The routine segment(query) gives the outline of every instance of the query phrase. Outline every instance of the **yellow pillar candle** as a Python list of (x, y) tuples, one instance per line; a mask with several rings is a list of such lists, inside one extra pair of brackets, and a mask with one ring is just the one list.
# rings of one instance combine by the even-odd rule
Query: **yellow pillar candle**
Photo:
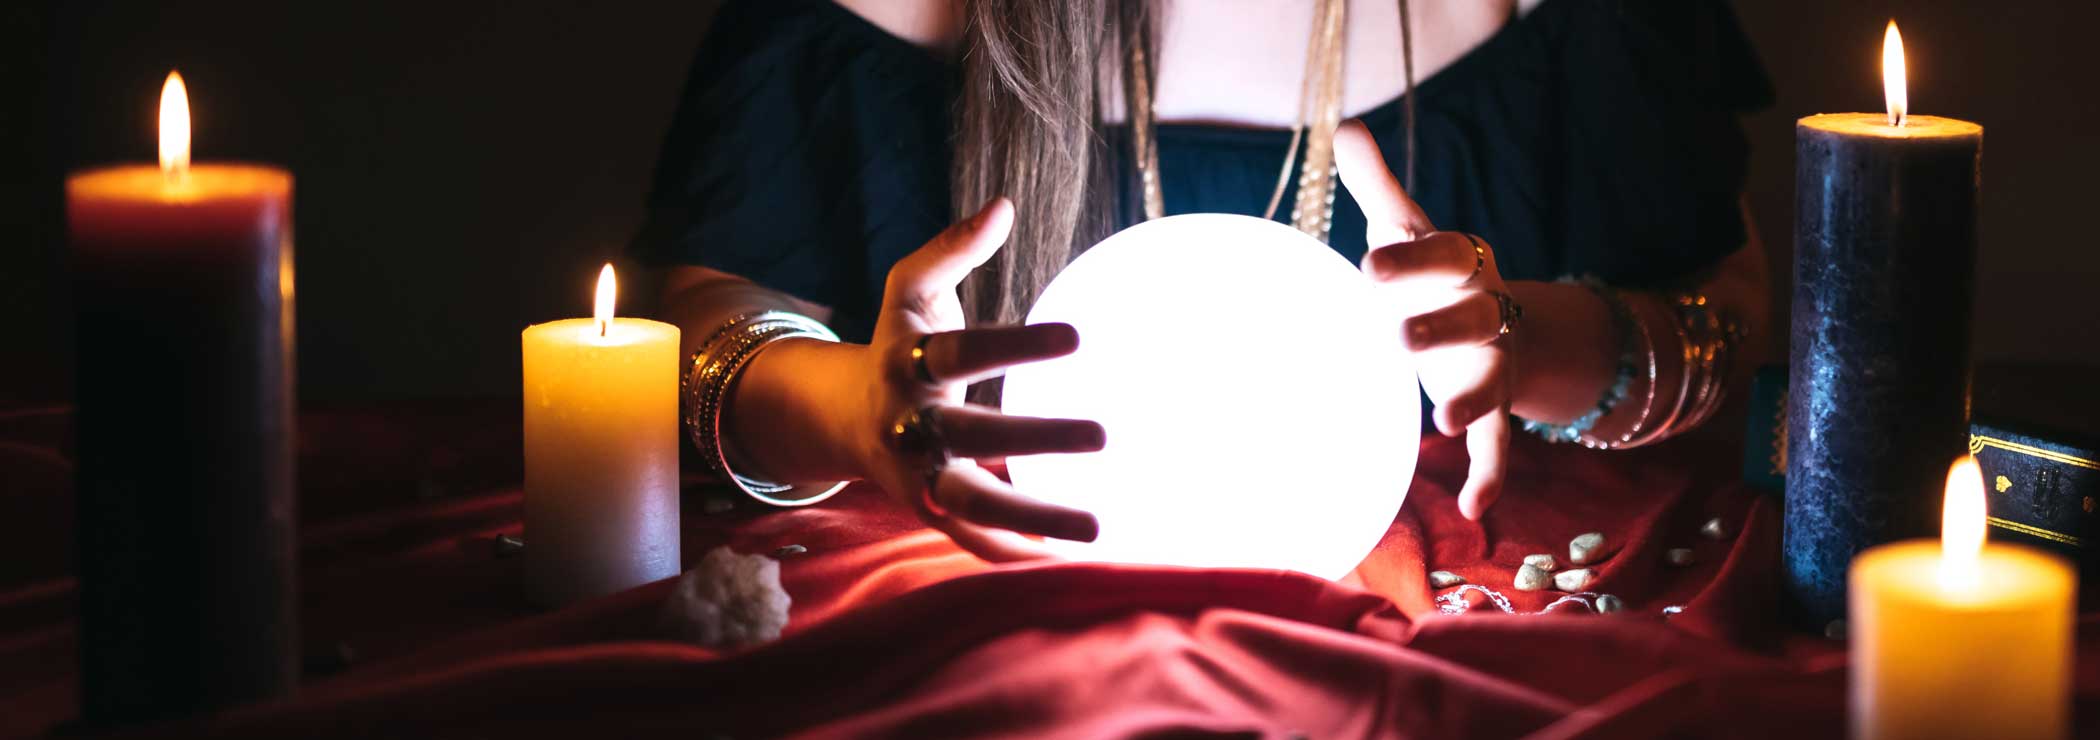
[(612, 316), (616, 284), (609, 264), (599, 278), (596, 318), (558, 321), (530, 326), (523, 333), (525, 500), (525, 576), (529, 597), (544, 605), (561, 605), (677, 575), (680, 571), (678, 444), (678, 328), (661, 322)]
[(1985, 497), (1981, 472), (1973, 458), (1965, 456), (1954, 464), (1947, 483), (1941, 541), (1915, 540), (1872, 548), (1855, 559), (1850, 573), (1852, 737), (1861, 739), (1990, 737), (2005, 740), (2068, 737), (2075, 581), (2068, 563), (2039, 551), (2008, 545), (1986, 545)]

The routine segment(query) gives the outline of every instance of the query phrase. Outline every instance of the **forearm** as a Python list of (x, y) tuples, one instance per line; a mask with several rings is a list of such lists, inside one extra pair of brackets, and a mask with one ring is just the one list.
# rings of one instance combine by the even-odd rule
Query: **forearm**
[[(1686, 342), (1700, 339), (1683, 332), (1676, 300), (1679, 295), (1704, 297), (1707, 309), (1724, 317), (1752, 340), (1760, 336), (1768, 299), (1762, 243), (1753, 232), (1745, 245), (1704, 276), (1679, 291), (1618, 291), (1633, 323), (1622, 331), (1608, 303), (1586, 287), (1562, 283), (1512, 282), (1509, 290), (1526, 309), (1526, 325), (1515, 335), (1512, 411), (1523, 418), (1563, 425), (1594, 409), (1617, 379), (1627, 341), (1632, 343), (1631, 379), (1624, 396), (1589, 431), (1594, 439), (1618, 439), (1630, 431), (1646, 431), (1671, 422), (1698, 402), (1701, 370), (1688, 362)], [(1753, 352), (1747, 339), (1728, 351), (1718, 382), (1725, 386), (1738, 384)]]
[[(778, 341), (766, 347), (746, 364), (729, 389), (721, 420), (721, 443), (734, 471), (762, 479), (787, 483), (817, 483), (859, 478), (854, 451), (848, 446), (855, 437), (838, 428), (836, 409), (842, 408), (840, 395), (851, 392), (848, 385), (864, 346), (797, 338)], [(681, 327), (683, 357), (687, 357), (713, 334), (736, 317), (771, 310), (791, 311), (822, 320), (830, 313), (822, 308), (731, 275), (719, 275), (669, 284), (660, 311), (662, 318)]]

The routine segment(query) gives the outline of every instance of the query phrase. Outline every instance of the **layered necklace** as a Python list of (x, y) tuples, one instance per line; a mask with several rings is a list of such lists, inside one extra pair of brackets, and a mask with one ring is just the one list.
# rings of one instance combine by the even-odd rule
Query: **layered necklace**
[[(1345, 51), (1344, 34), (1347, 0), (1314, 0), (1313, 30), (1309, 39), (1297, 117), (1288, 149), (1263, 216), (1273, 220), (1289, 184), (1294, 164), (1298, 173), (1291, 223), (1295, 228), (1326, 243), (1332, 227), (1336, 174), (1333, 156), (1333, 136), (1340, 122)], [(1146, 52), (1152, 32), (1147, 23), (1132, 23), (1126, 40), (1124, 88), (1132, 122), (1131, 142), (1142, 193), (1144, 218), (1150, 220), (1164, 215), (1152, 90), (1156, 80)], [(1411, 191), (1415, 184), (1415, 99), (1408, 0), (1399, 0), (1403, 71), (1406, 87), (1402, 93), (1404, 142), (1404, 185)], [(1297, 154), (1303, 144), (1302, 163)]]

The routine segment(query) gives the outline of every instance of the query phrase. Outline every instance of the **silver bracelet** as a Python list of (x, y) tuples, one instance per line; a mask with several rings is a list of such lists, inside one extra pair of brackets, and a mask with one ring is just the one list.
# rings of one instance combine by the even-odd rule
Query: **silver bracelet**
[(801, 506), (819, 502), (835, 494), (845, 486), (844, 481), (821, 487), (773, 482), (737, 473), (730, 467), (721, 435), (721, 418), (730, 388), (745, 366), (763, 349), (778, 341), (793, 338), (810, 338), (837, 343), (838, 337), (819, 321), (787, 311), (767, 311), (734, 317), (706, 339), (690, 357), (687, 370), (681, 377), (682, 422), (691, 441), (710, 471), (753, 498), (776, 506)]

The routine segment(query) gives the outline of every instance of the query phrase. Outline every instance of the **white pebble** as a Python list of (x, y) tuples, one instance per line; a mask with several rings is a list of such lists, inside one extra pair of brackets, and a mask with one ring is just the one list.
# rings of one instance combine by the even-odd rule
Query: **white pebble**
[(1730, 536), (1721, 518), (1716, 517), (1709, 520), (1700, 528), (1700, 534), (1711, 540), (1723, 540)]
[(1524, 565), (1529, 565), (1549, 572), (1553, 571), (1557, 568), (1557, 564), (1552, 555), (1540, 553), (1526, 556), (1523, 561)]
[(1578, 536), (1571, 540), (1569, 547), (1569, 558), (1571, 563), (1578, 565), (1586, 565), (1601, 561), (1607, 553), (1605, 536), (1600, 532), (1590, 532)]
[(1673, 548), (1666, 551), (1665, 558), (1666, 563), (1673, 566), (1688, 566), (1694, 563), (1695, 559), (1693, 551), (1688, 548)]
[(1432, 587), (1438, 589), (1461, 585), (1467, 582), (1465, 578), (1452, 572), (1439, 570), (1429, 573), (1429, 580)]
[(1514, 588), (1523, 591), (1538, 591), (1546, 587), (1550, 582), (1551, 578), (1547, 571), (1541, 569), (1527, 562), (1519, 568), (1514, 579)]
[(1595, 610), (1599, 613), (1616, 613), (1624, 610), (1624, 603), (1619, 597), (1609, 594), (1604, 594), (1597, 597), (1595, 601)]
[(1585, 568), (1563, 571), (1552, 575), (1556, 590), (1568, 592), (1578, 592), (1587, 590), (1590, 585), (1594, 580), (1594, 572), (1590, 569)]
[(659, 615), (662, 628), (670, 637), (706, 647), (734, 647), (770, 641), (778, 637), (787, 623), (791, 599), (780, 586), (778, 561), (761, 555), (739, 555), (725, 546), (714, 549), (680, 579)]
[(1824, 635), (1827, 639), (1836, 640), (1842, 640), (1847, 639), (1847, 633), (1848, 625), (1845, 619), (1836, 619), (1826, 624), (1824, 631)]

